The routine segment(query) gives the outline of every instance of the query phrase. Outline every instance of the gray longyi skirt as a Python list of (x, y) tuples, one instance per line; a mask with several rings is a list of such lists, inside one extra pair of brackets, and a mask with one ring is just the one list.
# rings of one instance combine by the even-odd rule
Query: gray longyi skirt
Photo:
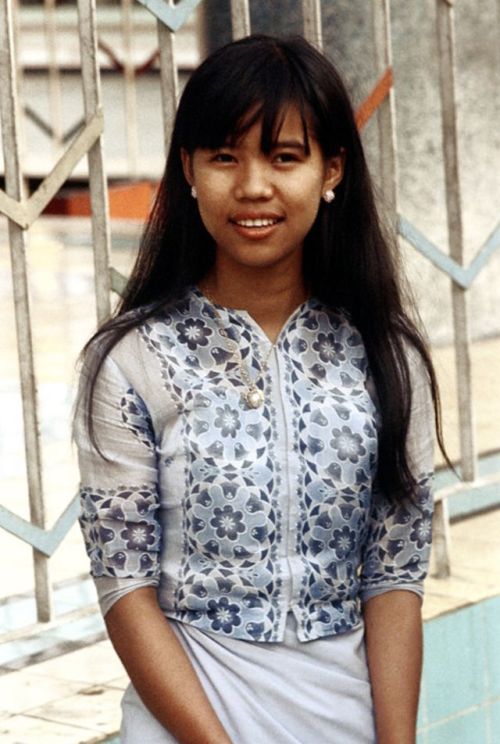
[[(284, 643), (255, 643), (231, 639), (203, 632), (191, 626), (170, 621), (181, 640), (197, 672), (209, 699), (234, 744), (375, 744), (375, 738), (372, 700), (366, 660), (362, 625), (345, 634), (302, 643), (297, 640), (294, 617), (289, 613)], [(121, 736), (121, 744), (175, 744), (176, 740), (154, 717), (143, 704), (132, 685), (125, 692), (122, 704), (123, 714)]]

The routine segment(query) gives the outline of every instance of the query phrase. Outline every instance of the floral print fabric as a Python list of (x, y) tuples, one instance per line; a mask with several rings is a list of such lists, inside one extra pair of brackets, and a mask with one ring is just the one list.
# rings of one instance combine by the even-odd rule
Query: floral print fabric
[(95, 577), (106, 575), (120, 577), (132, 575), (146, 578), (156, 576), (159, 568), (157, 557), (160, 541), (160, 529), (154, 515), (158, 507), (156, 492), (147, 486), (140, 488), (134, 487), (105, 490), (83, 487), (80, 492), (83, 516), (81, 523), (86, 548), (91, 560), (92, 572)]
[(273, 641), (282, 639), (288, 610), (295, 614), (300, 641), (347, 631), (359, 622), (360, 600), (395, 587), (419, 591), (427, 569), (431, 534), (432, 408), (425, 378), (414, 363), (413, 404), (409, 452), (420, 487), (416, 504), (396, 505), (376, 490), (378, 412), (362, 339), (346, 317), (310, 300), (296, 310), (283, 329), (264, 369), (270, 342), (246, 312), (218, 309), (229, 338), (236, 342), (244, 364), (264, 394), (264, 405), (253, 410), (245, 403), (237, 356), (229, 352), (212, 305), (195, 288), (173, 307), (144, 322), (115, 347), (97, 385), (94, 424), (110, 461), (106, 464), (88, 444), (82, 427), (77, 426), (82, 482), (81, 522), (98, 590), (100, 577), (115, 579), (121, 592), (126, 578), (157, 584), (159, 601), (167, 615), (208, 631), (246, 640)]

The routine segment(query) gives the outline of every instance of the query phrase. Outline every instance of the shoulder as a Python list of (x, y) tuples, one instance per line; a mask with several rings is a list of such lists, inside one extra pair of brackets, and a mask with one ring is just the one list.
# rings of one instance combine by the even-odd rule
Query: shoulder
[(132, 371), (143, 360), (146, 350), (152, 351), (159, 350), (162, 343), (169, 347), (169, 341), (175, 341), (178, 323), (189, 318), (196, 318), (201, 314), (200, 303), (191, 290), (186, 290), (177, 299), (163, 305), (154, 304), (142, 306), (126, 312), (109, 323), (108, 327), (104, 327), (89, 343), (85, 351), (84, 362), (91, 366), (98, 360), (104, 358), (106, 363), (114, 363), (125, 372)]
[(84, 353), (81, 377), (82, 381), (95, 380), (96, 389), (121, 391), (131, 389), (137, 393), (149, 405), (156, 409), (157, 399), (162, 397), (160, 392), (163, 388), (168, 360), (176, 357), (176, 327), (183, 318), (193, 317), (194, 308), (190, 304), (188, 298), (184, 297), (162, 307), (144, 306), (124, 313), (104, 328), (89, 342)]

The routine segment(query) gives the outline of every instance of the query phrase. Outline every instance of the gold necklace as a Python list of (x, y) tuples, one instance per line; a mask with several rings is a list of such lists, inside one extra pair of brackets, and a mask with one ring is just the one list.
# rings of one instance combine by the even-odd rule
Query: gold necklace
[(271, 344), (270, 348), (263, 361), (261, 366), (261, 370), (255, 379), (251, 378), (248, 370), (243, 361), (239, 347), (237, 342), (229, 338), (228, 332), (223, 323), (223, 320), (212, 298), (205, 292), (205, 296), (211, 303), (220, 334), (227, 351), (235, 356), (241, 378), (247, 389), (241, 394), (249, 408), (256, 409), (260, 407), (264, 402), (264, 394), (257, 384), (268, 369), (267, 365), (271, 354), (275, 347), (275, 344)]

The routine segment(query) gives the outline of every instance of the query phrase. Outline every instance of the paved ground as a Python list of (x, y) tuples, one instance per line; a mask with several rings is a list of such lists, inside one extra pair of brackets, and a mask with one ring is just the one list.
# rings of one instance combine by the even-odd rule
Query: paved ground
[(0, 738), (3, 744), (77, 744), (103, 741), (119, 729), (119, 705), (127, 680), (122, 667), (107, 640), (90, 646), (0, 677)]

